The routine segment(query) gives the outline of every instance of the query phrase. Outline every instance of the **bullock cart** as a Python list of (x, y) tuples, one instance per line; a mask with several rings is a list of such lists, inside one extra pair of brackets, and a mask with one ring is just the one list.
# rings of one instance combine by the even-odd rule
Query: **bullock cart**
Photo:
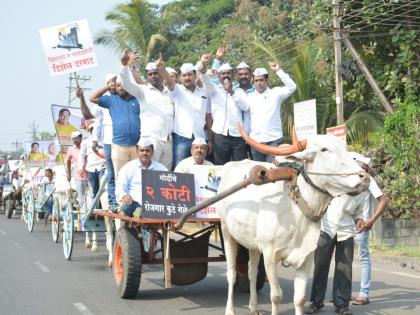
[(98, 193), (92, 201), (87, 197), (90, 193), (88, 188), (86, 191), (85, 196), (85, 204), (89, 204), (89, 209), (86, 207), (81, 207), (76, 197), (76, 192), (71, 189), (68, 190), (66, 199), (61, 207), (58, 202), (54, 202), (52, 224), (52, 232), (54, 241), (57, 242), (59, 238), (60, 232), (62, 235), (63, 253), (66, 260), (70, 260), (73, 252), (74, 239), (75, 233), (82, 232), (86, 233), (87, 240), (89, 240), (88, 233), (93, 232), (93, 241), (96, 245), (96, 232), (105, 232), (106, 230), (103, 218), (93, 213), (96, 205), (102, 194), (106, 185), (106, 175), (102, 176), (100, 188)]
[[(249, 177), (231, 188), (187, 210), (181, 217), (176, 219), (158, 218), (151, 219), (138, 217), (130, 217), (105, 211), (94, 211), (98, 215), (122, 221), (122, 225), (117, 232), (113, 250), (114, 258), (112, 262), (112, 266), (117, 293), (122, 298), (132, 298), (137, 295), (141, 280), (142, 266), (148, 264), (162, 264), (164, 273), (164, 287), (169, 288), (173, 285), (189, 285), (204, 279), (207, 273), (208, 263), (226, 261), (220, 218), (193, 218), (191, 215), (244, 188), (251, 184), (260, 185), (278, 180), (291, 179), (294, 171), (289, 168), (267, 170), (264, 166), (259, 166), (252, 169)], [(265, 271), (262, 263), (257, 279), (257, 290), (261, 289), (265, 281)], [(200, 227), (191, 232), (183, 230), (184, 223), (195, 223)], [(242, 277), (247, 279), (247, 272), (240, 272), (241, 266), (237, 260), (237, 270)], [(249, 292), (249, 281), (248, 288), (243, 289)], [(213, 233), (218, 236), (211, 237)]]
[[(37, 187), (33, 186), (25, 191), (22, 196), (22, 215), (23, 219), (27, 226), (28, 231), (31, 232), (33, 231), (36, 216), (40, 214), (44, 215), (46, 221), (48, 216), (47, 202), (49, 198), (53, 198), (54, 190), (51, 191), (47, 194), (45, 194), (45, 186), (41, 186)], [(56, 204), (56, 200), (54, 198), (54, 204)]]

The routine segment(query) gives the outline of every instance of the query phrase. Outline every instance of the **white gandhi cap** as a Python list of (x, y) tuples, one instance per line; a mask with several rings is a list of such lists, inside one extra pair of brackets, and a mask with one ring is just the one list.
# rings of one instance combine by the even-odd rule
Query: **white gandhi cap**
[(155, 62), (150, 62), (146, 65), (145, 70), (148, 71), (157, 71), (157, 66)]
[(232, 71), (232, 68), (229, 63), (226, 63), (222, 65), (221, 66), (218, 70), (219, 73), (223, 71)]
[(242, 69), (250, 69), (250, 68), (245, 62), (241, 62), (236, 68), (237, 70)]
[(256, 68), (253, 73), (254, 76), (263, 76), (269, 73), (267, 71), (265, 68)]
[(153, 143), (151, 139), (149, 138), (140, 138), (139, 143), (138, 141), (138, 146), (141, 147), (146, 147), (153, 146)]
[(188, 73), (192, 72), (196, 70), (195, 66), (191, 63), (184, 63), (180, 68), (180, 72), (186, 74), (184, 73)]
[(73, 133), (72, 131), (71, 138), (74, 139), (81, 135), (80, 131), (74, 131)]
[(196, 138), (195, 138), (192, 143), (194, 145), (207, 145), (207, 144), (204, 138), (200, 137)]
[(173, 73), (177, 74), (177, 71), (174, 69), (170, 67), (166, 67), (166, 71), (169, 73)]

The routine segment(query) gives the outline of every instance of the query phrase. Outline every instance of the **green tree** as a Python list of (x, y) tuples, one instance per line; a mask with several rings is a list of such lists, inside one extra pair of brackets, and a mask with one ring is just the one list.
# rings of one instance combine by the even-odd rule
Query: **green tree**
[(167, 42), (165, 37), (159, 33), (159, 17), (156, 5), (151, 4), (147, 1), (143, 0), (131, 0), (128, 4), (118, 4), (114, 9), (106, 13), (105, 19), (116, 26), (112, 31), (108, 30), (101, 30), (95, 36), (94, 43), (114, 48), (121, 53), (125, 49), (139, 52), (141, 56), (140, 62), (143, 67), (149, 61), (159, 45)]

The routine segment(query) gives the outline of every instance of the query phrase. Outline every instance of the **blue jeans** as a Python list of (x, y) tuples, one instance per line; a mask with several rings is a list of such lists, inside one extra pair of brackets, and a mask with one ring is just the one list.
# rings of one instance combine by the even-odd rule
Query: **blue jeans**
[(106, 161), (108, 178), (107, 177), (108, 185), (108, 201), (109, 205), (114, 205), (116, 204), (115, 185), (115, 178), (114, 169), (111, 157), (111, 144), (104, 144), (104, 152)]
[(362, 271), (361, 274), (361, 279), (359, 296), (364, 297), (368, 297), (371, 279), (371, 259), (369, 249), (369, 231), (364, 231), (364, 232), (357, 234), (355, 239), (359, 246), (359, 259), (361, 266)]
[(177, 166), (179, 162), (188, 157), (191, 156), (191, 150), (193, 139), (186, 138), (175, 133), (173, 133), (173, 154), (172, 171)]
[[(88, 180), (89, 184), (92, 194), (92, 199), (94, 199), (98, 192), (100, 187), (100, 180), (104, 172), (103, 170), (98, 170), (94, 172), (87, 172), (88, 176)], [(101, 206), (100, 199), (97, 206), (96, 204), (95, 207), (95, 209), (98, 205), (98, 208), (102, 208)]]
[(53, 198), (51, 197), (50, 196), (46, 202), (47, 209), (48, 211), (48, 215), (52, 215), (53, 205)]
[(133, 214), (136, 209), (137, 208), (142, 206), (138, 203), (139, 202), (134, 201), (129, 205), (122, 204), (122, 209), (125, 215), (131, 217), (133, 217)]
[[(268, 155), (260, 152), (251, 147), (251, 151), (252, 157), (254, 161), (267, 162), (271, 163), (275, 156), (273, 155)], [(270, 146), (277, 146), (281, 144), (282, 144), (282, 138), (280, 138), (275, 140), (267, 142), (264, 142), (262, 143)]]

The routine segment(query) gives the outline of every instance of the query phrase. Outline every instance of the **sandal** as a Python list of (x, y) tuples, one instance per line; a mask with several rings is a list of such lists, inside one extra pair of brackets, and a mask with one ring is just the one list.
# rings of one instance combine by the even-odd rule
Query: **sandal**
[(358, 296), (357, 298), (352, 301), (352, 305), (366, 305), (370, 303), (370, 301), (368, 297), (364, 297)]
[(320, 305), (318, 305), (314, 303), (313, 303), (311, 304), (310, 304), (308, 309), (303, 313), (308, 314), (315, 314), (319, 312), (324, 306), (324, 303), (323, 303)]

